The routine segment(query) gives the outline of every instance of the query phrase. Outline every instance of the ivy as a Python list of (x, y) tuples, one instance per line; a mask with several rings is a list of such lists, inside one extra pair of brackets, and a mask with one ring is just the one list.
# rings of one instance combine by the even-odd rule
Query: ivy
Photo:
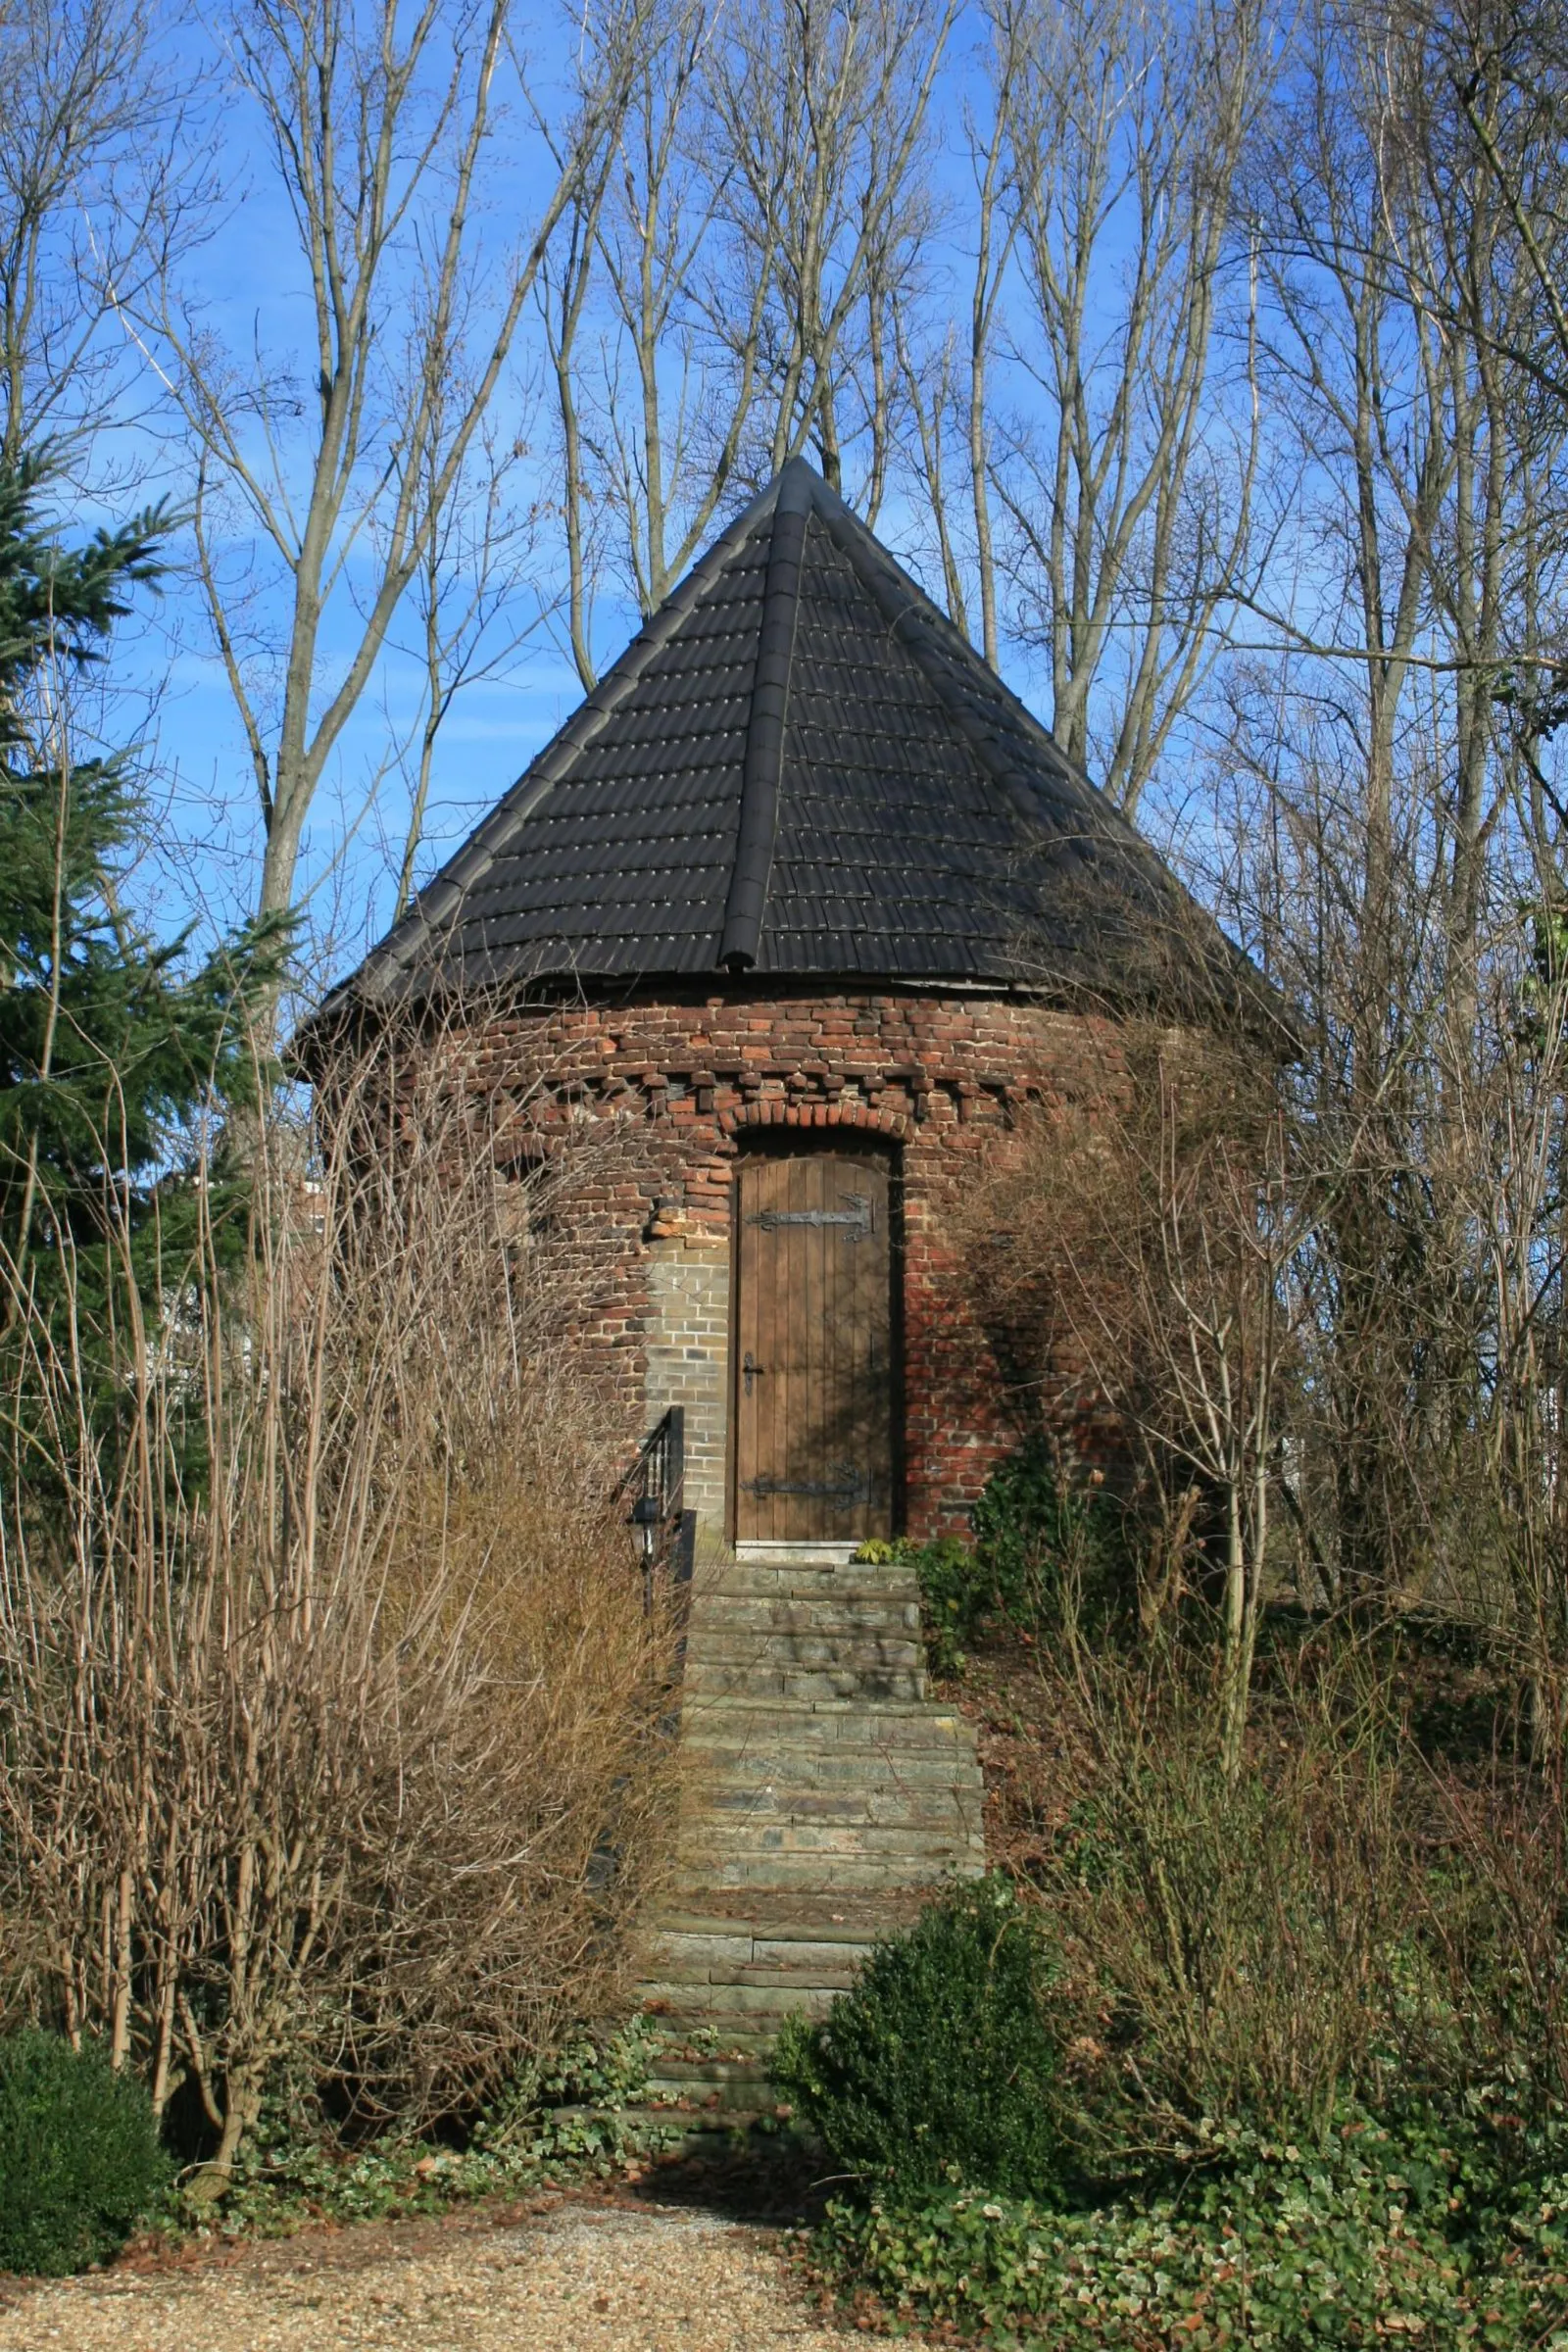
[(1191, 2151), (1196, 2171), (1168, 2192), (1065, 2214), (970, 2188), (914, 2204), (832, 2205), (813, 2245), (819, 2274), (839, 2289), (869, 2290), (893, 2319), (949, 2326), (960, 2334), (1002, 2344), (1038, 2339), (1054, 2347), (1141, 2352), (1245, 2345), (1256, 2352), (1359, 2352), (1390, 2343), (1568, 2352), (1568, 2180), (1547, 2180), (1492, 2209), (1473, 2206), (1460, 2155), (1448, 2147), (1352, 2116), (1315, 2148), (1212, 2134)]

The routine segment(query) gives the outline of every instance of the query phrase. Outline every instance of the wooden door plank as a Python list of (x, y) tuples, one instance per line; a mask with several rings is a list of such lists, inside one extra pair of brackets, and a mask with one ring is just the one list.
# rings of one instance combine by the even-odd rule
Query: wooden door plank
[[(853, 1458), (860, 1475), (874, 1476), (870, 1455), (866, 1358), (867, 1268), (874, 1264), (876, 1244), (873, 1236), (860, 1235), (844, 1253), (848, 1265), (851, 1296), (845, 1316), (843, 1377), (847, 1457)], [(875, 1203), (870, 1188), (870, 1170), (856, 1170), (857, 1192), (870, 1202), (873, 1224)]]
[[(866, 1267), (874, 1252), (874, 1244), (868, 1237), (858, 1234), (852, 1242), (847, 1233), (840, 1256), (845, 1276), (847, 1296), (843, 1304), (839, 1363), (840, 1409), (844, 1457), (854, 1462), (858, 1473), (869, 1475), (865, 1387), (864, 1333)], [(854, 1189), (859, 1197), (869, 1199), (869, 1169), (854, 1169)]]
[[(827, 1402), (825, 1391), (828, 1335), (825, 1329), (825, 1230), (821, 1226), (799, 1228), (802, 1245), (802, 1278), (798, 1303), (807, 1404), (799, 1432), (797, 1479), (804, 1485), (821, 1484), (827, 1474), (825, 1417)], [(828, 1160), (812, 1157), (798, 1162), (802, 1178), (800, 1207), (806, 1213), (820, 1213), (825, 1203)], [(800, 1523), (808, 1541), (824, 1540), (830, 1505), (822, 1494), (801, 1494)]]
[[(799, 1394), (792, 1435), (790, 1480), (805, 1489), (821, 1478), (821, 1362), (823, 1348), (821, 1276), (822, 1272), (822, 1229), (803, 1225), (794, 1228), (796, 1272), (791, 1298), (794, 1342), (792, 1352), (799, 1367)], [(808, 1214), (820, 1206), (822, 1161), (804, 1156), (794, 1162), (796, 1174), (793, 1203), (799, 1213)], [(821, 1497), (803, 1492), (792, 1496), (792, 1530), (802, 1541), (814, 1542), (820, 1539), (824, 1507)]]
[(735, 1521), (738, 1540), (754, 1540), (760, 1532), (758, 1499), (754, 1486), (760, 1453), (755, 1396), (748, 1396), (742, 1368), (747, 1354), (756, 1352), (758, 1308), (760, 1291), (757, 1253), (758, 1230), (752, 1221), (758, 1173), (757, 1162), (741, 1161), (735, 1191), (737, 1225), (736, 1267), (737, 1271), (736, 1360), (732, 1378), (735, 1421), (736, 1493)]
[(864, 1277), (863, 1334), (867, 1458), (874, 1484), (874, 1502), (869, 1533), (885, 1537), (892, 1533), (892, 1439), (893, 1374), (891, 1343), (891, 1288), (892, 1274), (889, 1180), (885, 1164), (874, 1170), (875, 1248), (868, 1250)]
[[(845, 1454), (843, 1423), (844, 1386), (844, 1335), (841, 1319), (841, 1285), (846, 1249), (843, 1229), (824, 1227), (821, 1232), (820, 1424), (818, 1480), (831, 1482)], [(820, 1162), (819, 1203), (829, 1214), (839, 1208), (846, 1162), (832, 1159)], [(841, 1538), (846, 1528), (846, 1513), (825, 1495), (819, 1505), (819, 1522), (826, 1540)]]
[[(767, 1238), (766, 1249), (772, 1268), (772, 1321), (770, 1376), (775, 1378), (773, 1447), (767, 1470), (784, 1485), (790, 1479), (801, 1396), (795, 1357), (795, 1294), (799, 1279), (797, 1236), (793, 1227), (779, 1224)], [(795, 1204), (796, 1165), (791, 1159), (775, 1162), (770, 1204), (785, 1217)], [(790, 1540), (796, 1534), (788, 1493), (775, 1493), (773, 1503), (773, 1528), (777, 1540)]]
[[(789, 1368), (787, 1362), (787, 1323), (780, 1298), (783, 1289), (777, 1232), (759, 1231), (758, 1248), (760, 1276), (766, 1294), (760, 1309), (760, 1388), (763, 1400), (760, 1424), (766, 1439), (759, 1460), (760, 1471), (775, 1479), (787, 1443), (790, 1396)], [(764, 1159), (758, 1189), (759, 1214), (785, 1204), (789, 1169), (784, 1163)], [(761, 1515), (767, 1538), (775, 1541), (788, 1534), (781, 1517), (781, 1497), (770, 1489)]]
[[(741, 1539), (800, 1542), (851, 1540), (891, 1531), (893, 1466), (889, 1180), (883, 1163), (824, 1153), (747, 1157), (736, 1172), (735, 1212), (740, 1221), (736, 1257), (736, 1532)], [(844, 1474), (866, 1483), (852, 1505), (830, 1492)], [(830, 1223), (861, 1200), (867, 1208), (865, 1226)], [(744, 1359), (749, 1351), (755, 1366), (752, 1396), (745, 1396)]]
[[(855, 1321), (853, 1294), (847, 1301), (838, 1288), (839, 1277), (855, 1287), (857, 1261), (864, 1246), (853, 1228), (823, 1227), (825, 1264), (834, 1269), (837, 1308), (825, 1330), (822, 1404), (821, 1477), (834, 1483), (858, 1474), (862, 1459), (856, 1427), (858, 1388), (855, 1376)], [(822, 1164), (821, 1205), (827, 1214), (844, 1214), (859, 1192), (859, 1170), (856, 1162), (834, 1158)], [(858, 1535), (864, 1511), (857, 1505), (824, 1505), (836, 1534)]]

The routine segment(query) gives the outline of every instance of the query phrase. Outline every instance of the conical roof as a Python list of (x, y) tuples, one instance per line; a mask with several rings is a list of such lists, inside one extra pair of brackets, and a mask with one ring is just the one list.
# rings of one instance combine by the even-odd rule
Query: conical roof
[(718, 972), (1086, 991), (1112, 1001), (1237, 986), (1239, 959), (1129, 823), (1078, 769), (868, 530), (804, 461), (795, 460), (720, 536), (567, 722), (326, 1007), (537, 980), (617, 984)]

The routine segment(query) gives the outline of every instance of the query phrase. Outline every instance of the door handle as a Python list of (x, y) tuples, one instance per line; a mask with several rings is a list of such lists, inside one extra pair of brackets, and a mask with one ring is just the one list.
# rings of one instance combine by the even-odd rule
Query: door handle
[(765, 1368), (756, 1362), (752, 1353), (749, 1349), (743, 1356), (743, 1365), (744, 1393), (749, 1398), (753, 1394), (754, 1379), (763, 1375)]

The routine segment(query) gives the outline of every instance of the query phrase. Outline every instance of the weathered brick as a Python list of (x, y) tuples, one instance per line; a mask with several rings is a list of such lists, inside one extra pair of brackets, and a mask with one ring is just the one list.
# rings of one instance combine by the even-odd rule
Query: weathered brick
[[(1006, 997), (876, 992), (763, 997), (755, 989), (696, 1000), (523, 1007), (490, 1019), (467, 1047), (467, 1081), (496, 1099), (496, 1121), (521, 1142), (547, 1140), (553, 1130), (615, 1132), (623, 1146), (602, 1183), (588, 1182), (575, 1202), (584, 1277), (577, 1335), (635, 1425), (647, 1425), (672, 1401), (686, 1405), (691, 1500), (712, 1528), (723, 1519), (729, 1396), (729, 1221), (735, 1157), (758, 1141), (798, 1132), (803, 1150), (830, 1148), (836, 1135), (880, 1139), (903, 1181), (906, 1520), (916, 1534), (959, 1527), (997, 1460), (1015, 1444), (1020, 1424), (1000, 1363), (969, 1306), (941, 1228), (945, 1201), (1004, 1140), (1020, 1106), (1077, 1099), (1114, 1079), (1122, 1060), (1112, 1021)], [(1076, 1436), (1091, 1451), (1103, 1438), (1064, 1405)]]

